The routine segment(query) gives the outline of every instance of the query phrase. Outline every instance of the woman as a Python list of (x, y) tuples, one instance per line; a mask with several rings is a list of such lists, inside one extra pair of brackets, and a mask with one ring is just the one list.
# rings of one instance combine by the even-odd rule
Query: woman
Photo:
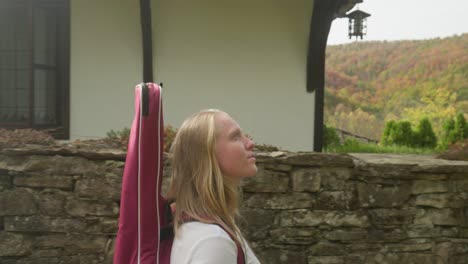
[(240, 181), (245, 177), (250, 177), (255, 175), (257, 171), (255, 156), (253, 152), (254, 142), (243, 134), (238, 124), (227, 114), (221, 111), (211, 109), (202, 111), (193, 115), (184, 121), (178, 132), (171, 148), (172, 160), (172, 168), (171, 183), (167, 197), (175, 201), (176, 207), (173, 221), (175, 235), (171, 255), (171, 263), (176, 264), (196, 263), (213, 264), (233, 264), (237, 263), (238, 254), (245, 254), (245, 263), (260, 263), (244, 239), (235, 221), (238, 211), (238, 190)]

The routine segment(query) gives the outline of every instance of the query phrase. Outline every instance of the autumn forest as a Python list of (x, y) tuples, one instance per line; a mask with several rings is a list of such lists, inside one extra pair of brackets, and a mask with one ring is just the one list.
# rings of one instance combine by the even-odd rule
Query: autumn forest
[(327, 46), (325, 97), (325, 123), (329, 126), (335, 127), (362, 136), (379, 140), (387, 120), (406, 120), (415, 125), (424, 117), (429, 118), (436, 134), (440, 133), (443, 121), (454, 116), (458, 113), (463, 113), (468, 119), (468, 34), (441, 39), (402, 41), (357, 42), (350, 44)]

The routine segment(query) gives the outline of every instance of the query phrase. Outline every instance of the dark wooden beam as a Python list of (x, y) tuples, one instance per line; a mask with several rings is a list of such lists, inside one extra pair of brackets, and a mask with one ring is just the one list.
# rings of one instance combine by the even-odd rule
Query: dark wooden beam
[(314, 144), (313, 151), (321, 152), (323, 147), (324, 110), (324, 93), (325, 71), (325, 59), (327, 42), (328, 36), (332, 22), (339, 7), (343, 2), (343, 0), (315, 0), (314, 3), (309, 35), (309, 43), (307, 61), (307, 75), (306, 88), (309, 93), (315, 92), (315, 104), (314, 127)]
[(153, 82), (153, 69), (152, 34), (152, 26), (151, 11), (150, 0), (140, 0), (140, 12), (141, 20), (143, 52), (143, 80), (146, 84), (146, 82)]

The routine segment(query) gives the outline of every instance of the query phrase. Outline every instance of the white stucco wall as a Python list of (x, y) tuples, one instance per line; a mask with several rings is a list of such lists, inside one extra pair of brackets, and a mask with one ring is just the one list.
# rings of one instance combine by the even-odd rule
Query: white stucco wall
[[(195, 1), (169, 0), (152, 0), (154, 71), (155, 82), (164, 82), (164, 114), (166, 123), (176, 127), (190, 114), (204, 108), (218, 108), (226, 111), (238, 121), (243, 129), (259, 143), (272, 144), (288, 150), (313, 150), (314, 95), (306, 93), (306, 64), (309, 27), (313, 1), (309, 0), (286, 1), (282, 0), (199, 0)], [(130, 126), (133, 115), (133, 86), (142, 80), (141, 33), (138, 1), (124, 0), (71, 0), (71, 138), (105, 136), (106, 131)]]
[(110, 129), (120, 129), (124, 127), (129, 127), (133, 116), (133, 86), (142, 80), (142, 70), (141, 35), (139, 1), (129, 0), (70, 0), (71, 22), (70, 95), (71, 100), (70, 113), (70, 133), (71, 139), (100, 137), (105, 136)]
[(274, 145), (290, 150), (312, 150), (313, 144), (314, 95), (306, 93), (306, 64), (309, 28), (312, 10), (313, 1), (307, 0), (286, 1), (282, 0), (202, 0), (192, 1), (170, 0), (152, 0), (153, 17), (154, 59), (155, 79), (164, 83), (164, 106), (166, 123), (177, 127), (189, 114), (204, 108), (218, 108), (226, 111), (237, 120), (246, 133), (252, 136), (257, 143), (265, 143)]

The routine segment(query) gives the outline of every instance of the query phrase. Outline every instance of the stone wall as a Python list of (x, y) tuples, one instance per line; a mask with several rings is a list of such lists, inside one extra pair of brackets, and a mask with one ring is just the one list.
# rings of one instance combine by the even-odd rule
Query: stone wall
[[(422, 156), (375, 155), (342, 155), (272, 152), (274, 153), (258, 153), (259, 174), (243, 182), (242, 228), (262, 263), (342, 264), (347, 263), (433, 263), (468, 264), (468, 162), (438, 160)], [(0, 263), (10, 264), (63, 263), (111, 263), (118, 218), (120, 189), (125, 153), (117, 150), (103, 149), (96, 151), (64, 146), (46, 147), (31, 146), (26, 148), (0, 150)]]

